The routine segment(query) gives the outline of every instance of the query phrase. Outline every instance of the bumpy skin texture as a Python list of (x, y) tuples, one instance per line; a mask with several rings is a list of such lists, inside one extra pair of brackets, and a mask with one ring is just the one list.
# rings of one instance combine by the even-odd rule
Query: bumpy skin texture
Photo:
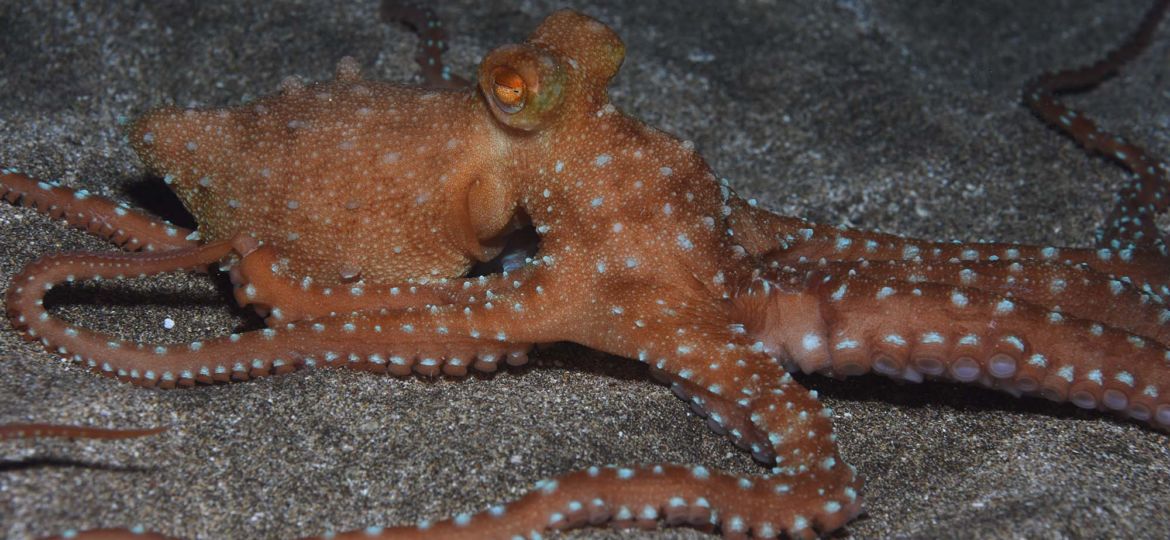
[[(9, 294), (10, 316), (31, 336), (99, 371), (143, 385), (168, 387), (278, 373), (307, 365), (342, 365), (399, 373), (463, 375), (469, 364), (491, 371), (503, 355), (518, 363), (531, 343), (572, 341), (651, 364), (739, 445), (773, 468), (772, 475), (752, 481), (691, 467), (590, 470), (549, 483), (506, 509), (424, 527), (360, 532), (364, 535), (503, 535), (607, 521), (718, 524), (726, 536), (808, 535), (834, 529), (858, 513), (857, 478), (836, 454), (828, 413), (781, 369), (781, 363), (843, 376), (874, 372), (911, 380), (930, 375), (1121, 411), (1164, 428), (1170, 421), (1161, 326), (1142, 326), (1159, 311), (1164, 276), (1160, 256), (1130, 249), (1062, 250), (1022, 246), (936, 244), (816, 225), (759, 211), (722, 186), (689, 146), (626, 117), (609, 105), (604, 87), (621, 62), (622, 44), (605, 26), (570, 11), (552, 15), (524, 45), (501, 48), (483, 61), (479, 92), (424, 92), (360, 81), (351, 62), (339, 64), (337, 81), (309, 86), (287, 83), (286, 94), (231, 111), (158, 111), (135, 124), (130, 136), (148, 164), (166, 174), (201, 224), (200, 237), (165, 228), (157, 240), (139, 239), (128, 212), (97, 200), (29, 185), (18, 173), (3, 178), (11, 193), (82, 216), (102, 215), (93, 232), (119, 239), (119, 229), (152, 252), (119, 256), (75, 254), (39, 260), (17, 277)], [(209, 265), (226, 257), (233, 262), (241, 302), (263, 305), (273, 329), (173, 349), (118, 340), (51, 318), (39, 302), (45, 290), (62, 281), (150, 273)], [(487, 259), (519, 210), (542, 236), (539, 256), (509, 273), (472, 280), (455, 279), (476, 259)], [(1055, 303), (1069, 289), (1115, 302), (1115, 312)], [(405, 236), (435, 249), (398, 252), (394, 243)], [(356, 192), (336, 185), (354, 177), (364, 179)], [(410, 125), (442, 125), (438, 131), (411, 131)], [(401, 160), (413, 150), (423, 170)], [(519, 108), (510, 99), (518, 87), (523, 91)], [(467, 142), (473, 153), (451, 153)], [(382, 235), (388, 220), (400, 229)]]

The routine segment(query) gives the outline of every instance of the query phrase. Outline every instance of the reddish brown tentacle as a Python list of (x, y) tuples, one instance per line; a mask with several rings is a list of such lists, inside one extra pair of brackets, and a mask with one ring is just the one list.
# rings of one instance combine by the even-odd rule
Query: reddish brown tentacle
[(910, 265), (940, 263), (973, 263), (985, 261), (1033, 261), (1071, 266), (1084, 265), (1101, 274), (1131, 283), (1146, 293), (1170, 301), (1170, 264), (1164, 256), (1146, 250), (1101, 248), (1097, 249), (1067, 248), (986, 242), (943, 242), (929, 241), (889, 234), (816, 224), (803, 219), (776, 215), (735, 198), (730, 203), (733, 213), (730, 219), (737, 236), (748, 251), (759, 258), (763, 266), (802, 266), (823, 260), (829, 262), (900, 261)]
[(1125, 187), (1098, 240), (1101, 250), (1062, 249), (1056, 259), (1045, 254), (1054, 249), (1004, 244), (955, 245), (902, 238), (897, 236), (817, 225), (795, 218), (774, 215), (733, 196), (728, 204), (732, 211), (729, 221), (746, 250), (770, 263), (794, 264), (821, 259), (843, 261), (920, 259), (924, 261), (967, 260), (985, 260), (989, 253), (1001, 258), (1009, 249), (1023, 259), (1051, 260), (1071, 264), (1086, 264), (1101, 273), (1128, 279), (1143, 289), (1166, 297), (1170, 292), (1170, 267), (1166, 245), (1153, 219), (1170, 205), (1166, 166), (1150, 156), (1141, 148), (1100, 130), (1087, 118), (1055, 100), (1057, 94), (1087, 89), (1106, 79), (1148, 47), (1153, 33), (1170, 5), (1170, 0), (1159, 0), (1145, 15), (1140, 26), (1124, 44), (1100, 61), (1087, 67), (1045, 74), (1030, 82), (1024, 90), (1024, 101), (1046, 122), (1071, 136), (1088, 151), (1099, 153), (1118, 162), (1136, 175), (1137, 180)]
[[(722, 376), (730, 381), (741, 368), (728, 360), (739, 356), (743, 365), (756, 374), (769, 372), (760, 365), (773, 365), (775, 377), (758, 376), (759, 392), (735, 401), (693, 383), (689, 369), (679, 372), (676, 364), (668, 360), (662, 375), (671, 380), (680, 396), (692, 402), (718, 428), (774, 468), (763, 477), (746, 477), (675, 465), (593, 468), (538, 483), (535, 490), (518, 500), (476, 515), (463, 515), (443, 521), (412, 526), (349, 532), (336, 538), (491, 538), (536, 537), (548, 530), (561, 530), (590, 525), (653, 528), (661, 521), (669, 525), (686, 525), (706, 529), (716, 525), (725, 538), (772, 537), (811, 538), (840, 527), (860, 513), (859, 478), (837, 455), (828, 411), (763, 354), (748, 352), (746, 346), (734, 350), (724, 347), (727, 353), (711, 355), (710, 360), (721, 365)], [(650, 358), (666, 351), (648, 352)]]
[[(707, 531), (718, 525), (724, 538), (813, 538), (839, 527), (859, 513), (859, 504), (845, 496), (827, 495), (834, 504), (826, 503), (811, 482), (803, 478), (790, 479), (780, 474), (751, 480), (698, 467), (664, 465), (657, 466), (593, 468), (538, 483), (535, 490), (518, 500), (482, 513), (422, 525), (355, 531), (327, 536), (340, 539), (374, 538), (384, 540), (425, 539), (538, 538), (546, 531), (603, 525), (621, 528), (655, 529), (661, 521), (671, 526), (690, 526)], [(832, 516), (817, 507), (826, 505), (833, 509)], [(732, 509), (736, 511), (721, 513), (720, 509)]]
[(59, 283), (96, 277), (113, 278), (152, 274), (175, 270), (202, 268), (223, 258), (231, 252), (231, 242), (223, 241), (203, 246), (159, 252), (117, 253), (67, 253), (50, 255), (35, 261), (14, 277), (6, 296), (6, 310), (14, 328), (23, 332), (27, 339), (40, 341), (50, 350), (79, 361), (87, 360), (90, 368), (109, 375), (130, 376), (106, 364), (102, 370), (97, 359), (113, 356), (133, 358), (145, 368), (141, 371), (135, 370), (133, 378), (144, 377), (153, 385), (174, 386), (177, 374), (160, 355), (152, 355), (133, 343), (72, 326), (48, 313), (43, 302), (45, 294)]
[[(62, 438), (113, 440), (133, 438), (155, 435), (167, 431), (165, 427), (137, 429), (116, 429), (33, 423), (14, 423), (0, 425), (0, 440), (17, 439)], [(69, 531), (43, 540), (173, 540), (171, 537), (138, 529), (102, 529), (85, 531)]]
[(926, 282), (957, 287), (975, 288), (990, 293), (1019, 299), (1069, 316), (1097, 321), (1153, 340), (1165, 345), (1170, 344), (1170, 311), (1160, 297), (1141, 290), (1126, 281), (1115, 279), (1086, 267), (1032, 260), (996, 261), (947, 261), (939, 262), (878, 260), (855, 262), (817, 262), (794, 266), (802, 270), (824, 270), (834, 275), (859, 274), (878, 282), (886, 281), (899, 284)]
[(471, 85), (470, 81), (452, 73), (442, 60), (442, 55), (448, 48), (447, 35), (441, 21), (432, 9), (396, 0), (383, 0), (380, 11), (382, 21), (389, 23), (401, 23), (412, 29), (418, 36), (419, 42), (416, 60), (420, 67), (424, 86), (439, 88), (464, 89)]
[(136, 528), (134, 529), (100, 529), (81, 531), (68, 531), (60, 535), (41, 539), (44, 540), (179, 540), (179, 539), (161, 534), (147, 531)]
[(346, 285), (331, 287), (314, 284), (311, 278), (292, 278), (273, 273), (271, 269), (279, 260), (276, 250), (270, 246), (262, 246), (242, 252), (244, 256), (239, 264), (233, 267), (231, 273), (236, 301), (241, 306), (252, 305), (264, 314), (269, 326), (296, 321), (354, 312), (390, 309), (420, 308), (426, 305), (444, 305), (456, 301), (448, 294), (442, 294), (442, 289), (455, 287), (433, 282), (427, 284), (407, 283), (392, 285)]
[(13, 439), (62, 438), (93, 439), (118, 439), (133, 438), (154, 435), (165, 431), (166, 427), (139, 429), (116, 429), (32, 423), (13, 423), (0, 425), (0, 440)]
[(1170, 5), (1169, 0), (1158, 0), (1145, 15), (1138, 29), (1120, 46), (1095, 63), (1084, 67), (1043, 74), (1026, 85), (1023, 92), (1025, 103), (1049, 125), (1070, 136), (1087, 151), (1099, 154), (1117, 162), (1135, 175), (1135, 180), (1125, 185), (1117, 198), (1117, 204), (1098, 235), (1098, 245), (1122, 250), (1130, 246), (1153, 250), (1164, 256), (1168, 254), (1165, 240), (1158, 230), (1154, 218), (1167, 209), (1170, 199), (1166, 167), (1140, 147), (1102, 130), (1082, 113), (1060, 103), (1055, 97), (1059, 94), (1082, 91), (1093, 87), (1116, 74), (1119, 69), (1147, 48), (1157, 27)]
[[(152, 253), (77, 253), (48, 256), (33, 263), (17, 276), (8, 292), (7, 305), (12, 325), (31, 339), (38, 339), (50, 350), (81, 363), (95, 371), (143, 386), (170, 388), (284, 373), (305, 365), (344, 366), (402, 375), (410, 374), (463, 376), (471, 366), (491, 371), (500, 360), (514, 365), (524, 363), (532, 339), (524, 339), (526, 333), (539, 336), (542, 331), (536, 319), (523, 331), (510, 331), (506, 340), (503, 332), (516, 318), (504, 310), (494, 310), (490, 304), (473, 317), (453, 307), (425, 311), (352, 313), (318, 319), (311, 324), (294, 325), (180, 345), (149, 344), (125, 340), (72, 325), (47, 313), (42, 298), (53, 286), (64, 281), (146, 275), (208, 265), (233, 252), (232, 241), (222, 241), (195, 248)], [(485, 286), (502, 290), (498, 283), (490, 282)], [(518, 290), (514, 294), (538, 294), (529, 290)], [(554, 336), (540, 341), (557, 341)]]
[[(1101, 323), (1049, 311), (1034, 304), (974, 289), (941, 284), (879, 281), (856, 275), (818, 270), (807, 272), (777, 272), (755, 284), (738, 299), (748, 335), (759, 339), (768, 351), (787, 359), (806, 372), (821, 371), (845, 377), (873, 372), (916, 383), (927, 376), (984, 385), (1013, 393), (1041, 395), (1055, 401), (1070, 401), (1081, 407), (1115, 411), (1164, 430), (1170, 430), (1170, 373), (1165, 367), (1170, 351), (1159, 343)], [(808, 318), (823, 322), (823, 327), (808, 326)]]
[(0, 197), (10, 202), (37, 210), (51, 217), (65, 219), (68, 224), (129, 250), (144, 250), (148, 251), (181, 248), (196, 245), (196, 241), (190, 238), (193, 232), (117, 202), (79, 190), (40, 181), (11, 169), (4, 169), (0, 177)]
[[(476, 537), (517, 534), (584, 525), (581, 497), (598, 507), (589, 520), (650, 523), (663, 519), (679, 523), (718, 522), (732, 539), (752, 534), (804, 537), (841, 526), (859, 512), (858, 478), (837, 456), (828, 412), (769, 358), (723, 327), (718, 335), (696, 335), (685, 347), (653, 341), (669, 322), (653, 322), (644, 330), (632, 330), (645, 354), (635, 355), (668, 373), (692, 401), (710, 413), (717, 423), (733, 428), (732, 438), (778, 468), (770, 477), (751, 479), (711, 473), (701, 468), (668, 467), (575, 473), (540, 489), (503, 518), (490, 514), (461, 517), (420, 529), (410, 527), (383, 531), (387, 538), (413, 537), (423, 532), (433, 538), (450, 538), (474, 529)], [(552, 314), (478, 307), (364, 314), (315, 320), (312, 325), (296, 325), (157, 352), (154, 345), (130, 343), (66, 324), (49, 316), (38, 303), (47, 287), (71, 275), (77, 280), (123, 272), (149, 273), (210, 263), (233, 251), (224, 241), (194, 249), (154, 254), (74, 255), (42, 260), (18, 277), (9, 302), (15, 308), (15, 320), (63, 354), (72, 354), (101, 372), (140, 384), (170, 386), (278, 373), (284, 358), (288, 369), (322, 358), (325, 365), (359, 366), (404, 375), (411, 371), (386, 364), (385, 352), (409, 349), (415, 372), (434, 376), (441, 367), (425, 360), (447, 361), (443, 372), (458, 375), (465, 373), (448, 371), (451, 359), (517, 340), (552, 341), (566, 331)], [(503, 291), (493, 298), (503, 306), (527, 303), (539, 293), (536, 279), (527, 279), (510, 291), (495, 279), (473, 287)], [(704, 356), (711, 366), (699, 370), (678, 356)], [(623, 347), (636, 346), (623, 339), (610, 344)], [(242, 369), (217, 369), (239, 363)], [(435, 336), (444, 336), (441, 344), (434, 343)]]

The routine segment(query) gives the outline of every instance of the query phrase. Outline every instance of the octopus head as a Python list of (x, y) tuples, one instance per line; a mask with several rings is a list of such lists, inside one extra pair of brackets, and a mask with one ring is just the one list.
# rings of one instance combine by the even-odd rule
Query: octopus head
[(617, 72), (624, 57), (624, 45), (613, 30), (594, 19), (574, 11), (561, 10), (548, 17), (533, 33), (525, 43), (502, 46), (491, 52), (482, 62), (479, 72), (478, 84), (496, 119), (504, 125), (524, 131), (542, 130), (562, 123), (578, 114), (594, 111), (609, 101), (606, 90), (609, 81)]

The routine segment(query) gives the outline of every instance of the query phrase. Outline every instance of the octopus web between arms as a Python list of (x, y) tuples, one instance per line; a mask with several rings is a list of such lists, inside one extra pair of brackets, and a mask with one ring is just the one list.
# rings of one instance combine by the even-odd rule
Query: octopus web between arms
[[(1141, 50), (1170, 2), (1159, 1), (1127, 44), (1096, 66), (1040, 77), (1025, 90), (1025, 99), (1045, 120), (1136, 173), (1096, 250), (932, 242), (824, 226), (766, 212), (738, 198), (687, 144), (624, 115), (609, 103), (606, 87), (623, 60), (624, 46), (611, 29), (575, 11), (554, 12), (524, 43), (495, 49), (480, 66), (476, 88), (424, 89), (361, 80), (355, 61), (342, 60), (335, 81), (307, 84), (289, 79), (280, 94), (229, 110), (158, 110), (132, 125), (129, 136), (145, 162), (170, 184), (201, 224), (197, 234), (104, 199), (6, 170), (0, 178), (3, 196), (65, 220), (129, 249), (125, 254), (70, 253), (45, 256), (14, 278), (6, 303), (14, 326), (52, 351), (108, 376), (143, 386), (169, 388), (248, 379), (307, 367), (342, 366), (397, 375), (454, 376), (524, 362), (532, 345), (566, 340), (649, 364), (726, 436), (769, 468), (763, 476), (747, 477), (676, 465), (593, 468), (544, 482), (519, 501), (433, 523), (355, 531), (333, 537), (535, 538), (545, 531), (591, 525), (686, 525), (716, 530), (728, 537), (816, 536), (839, 528), (860, 512), (860, 478), (838, 457), (828, 410), (787, 374), (787, 368), (847, 377), (872, 371), (903, 380), (949, 379), (1116, 412), (1165, 430), (1170, 424), (1166, 247), (1151, 218), (1165, 209), (1165, 169), (1136, 147), (1102, 133), (1085, 117), (1054, 102), (1055, 93), (1095, 84)], [(45, 292), (63, 282), (145, 275), (219, 264), (229, 267), (239, 301), (265, 314), (268, 329), (176, 346), (133, 342), (68, 324), (45, 310)], [(514, 232), (528, 224), (540, 238), (539, 250), (521, 261), (504, 247)], [(473, 264), (502, 258), (502, 271), (468, 279)], [(138, 531), (86, 531), (72, 536), (96, 538), (144, 537)], [(62, 430), (65, 436), (101, 436), (101, 432)], [(8, 426), (11, 435), (28, 435), (34, 427)], [(440, 70), (429, 72), (433, 84), (446, 79)]]

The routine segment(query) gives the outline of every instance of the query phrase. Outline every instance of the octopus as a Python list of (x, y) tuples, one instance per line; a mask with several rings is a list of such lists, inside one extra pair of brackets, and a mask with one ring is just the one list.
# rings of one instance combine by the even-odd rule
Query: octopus
[[(573, 10), (552, 13), (523, 43), (498, 47), (482, 60), (474, 86), (450, 89), (408, 87), (365, 80), (355, 60), (343, 58), (332, 81), (311, 83), (288, 78), (278, 94), (229, 109), (163, 108), (130, 124), (127, 137), (146, 165), (161, 175), (199, 222), (197, 230), (180, 227), (107, 198), (4, 169), (0, 189), (9, 201), (29, 206), (125, 248), (122, 253), (72, 252), (44, 256), (13, 277), (5, 299), (13, 327), (54, 354), (95, 372), (142, 387), (177, 388), (240, 381), (318, 367), (342, 367), (391, 375), (458, 378), (525, 363), (533, 346), (568, 341), (643, 364), (706, 419), (709, 426), (765, 466), (765, 474), (748, 476), (695, 465), (662, 464), (598, 466), (543, 481), (514, 502), (398, 527), (374, 526), (329, 537), (378, 538), (539, 537), (547, 531), (605, 524), (620, 527), (690, 526), (734, 537), (820, 536), (841, 528), (861, 513), (862, 478), (839, 454), (830, 411), (789, 372), (850, 377), (873, 373), (909, 383), (940, 378), (1112, 412), (1161, 431), (1170, 426), (1165, 249), (1154, 218), (1164, 210), (1164, 165), (1053, 99), (1056, 94), (1100, 81), (1144, 47), (1168, 3), (1158, 2), (1126, 44), (1098, 65), (1041, 76), (1025, 88), (1025, 100), (1045, 121), (1134, 173), (1093, 249), (990, 243), (934, 242), (810, 222), (769, 212), (719, 178), (690, 144), (626, 115), (611, 104), (607, 88), (624, 60), (625, 47), (613, 29)], [(229, 273), (236, 301), (262, 315), (265, 328), (178, 344), (127, 338), (71, 323), (45, 308), (46, 293), (68, 282), (118, 279), (217, 266)], [(9, 423), (0, 437), (124, 438), (159, 434), (156, 428), (113, 430)], [(146, 537), (134, 529), (65, 532), (66, 537)], [(448, 86), (448, 72), (427, 70), (430, 86)], [(539, 244), (514, 241), (530, 230)]]

